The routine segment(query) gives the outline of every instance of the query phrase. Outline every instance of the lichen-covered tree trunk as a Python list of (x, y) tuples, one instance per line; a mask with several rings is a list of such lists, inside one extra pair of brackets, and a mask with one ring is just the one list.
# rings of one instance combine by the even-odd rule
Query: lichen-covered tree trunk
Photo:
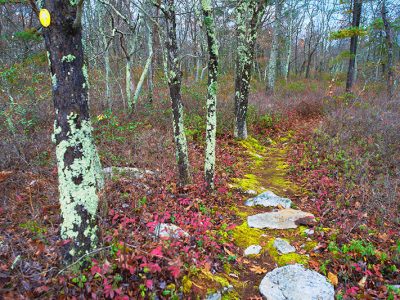
[(277, 71), (277, 63), (278, 55), (279, 41), (280, 19), (282, 6), (281, 5), (281, 0), (275, 0), (275, 19), (273, 25), (273, 30), (272, 43), (269, 62), (268, 63), (268, 67), (267, 86), (266, 88), (267, 92), (273, 92), (275, 88), (276, 77)]
[(65, 240), (71, 240), (66, 245), (66, 261), (73, 260), (89, 252), (96, 247), (98, 239), (98, 232), (96, 222), (98, 203), (97, 188), (103, 185), (100, 162), (93, 139), (88, 104), (88, 91), (89, 85), (82, 44), (82, 33), (79, 19), (84, 1), (47, 1), (37, 1), (50, 12), (52, 19), (50, 26), (43, 29), (44, 38), (49, 57), (52, 80), (52, 87), (55, 116), (53, 140), (56, 145), (56, 152), (62, 221), (61, 226), (61, 237)]
[(182, 73), (179, 64), (177, 39), (176, 30), (176, 15), (175, 11), (174, 0), (167, 0), (167, 5), (162, 9), (166, 19), (167, 35), (167, 39), (166, 44), (167, 52), (168, 82), (172, 107), (174, 138), (176, 150), (176, 155), (179, 173), (179, 180), (181, 185), (187, 185), (190, 181), (190, 177), (187, 142), (184, 127), (183, 107), (181, 93), (181, 87)]
[(236, 12), (237, 47), (236, 60), (235, 95), (235, 126), (234, 133), (235, 137), (242, 139), (247, 139), (247, 127), (246, 120), (247, 116), (248, 100), (250, 84), (254, 53), (254, 48), (257, 36), (257, 31), (261, 17), (264, 11), (266, 4), (266, 0), (243, 0), (237, 5)]
[(389, 99), (390, 101), (393, 97), (394, 76), (393, 67), (393, 36), (392, 29), (389, 22), (387, 15), (386, 1), (384, 0), (382, 2), (382, 6), (381, 10), (382, 18), (385, 30), (385, 35), (387, 50), (387, 91)]
[(134, 98), (133, 97), (135, 109), (136, 110), (137, 105), (141, 90), (144, 83), (144, 81), (151, 68), (151, 65), (153, 57), (153, 53), (152, 42), (153, 40), (152, 33), (148, 25), (149, 24), (146, 24), (147, 28), (148, 38), (148, 57), (146, 61), (145, 65), (139, 80), (135, 91)]
[(208, 68), (208, 81), (207, 104), (207, 114), (206, 137), (205, 166), (205, 180), (209, 188), (214, 188), (215, 159), (216, 139), (217, 117), (216, 111), (217, 99), (217, 94), (216, 96), (217, 88), (218, 64), (218, 42), (216, 38), (216, 33), (214, 20), (212, 15), (211, 0), (201, 0), (203, 16), (203, 21), (207, 37), (209, 57)]
[(130, 57), (126, 57), (125, 76), (125, 88), (126, 100), (128, 108), (128, 111), (131, 113), (133, 109), (131, 94), (132, 92), (132, 88), (131, 63), (131, 59)]
[[(350, 55), (347, 75), (346, 86), (346, 92), (351, 92), (355, 77), (355, 69), (357, 49), (358, 40), (358, 36), (356, 33), (351, 36), (350, 45)], [(352, 26), (352, 28), (358, 28), (360, 24), (362, 7), (362, 0), (354, 0), (353, 3)]]
[(98, 21), (99, 28), (102, 38), (102, 46), (104, 49), (104, 56), (103, 54), (104, 60), (105, 82), (105, 99), (104, 106), (106, 106), (110, 109), (112, 108), (112, 104), (110, 80), (110, 75), (111, 71), (110, 62), (109, 44), (107, 39), (106, 30), (107, 25), (105, 19), (106, 21), (106, 10), (104, 6), (99, 3), (98, 2), (97, 7), (99, 14), (99, 23)]

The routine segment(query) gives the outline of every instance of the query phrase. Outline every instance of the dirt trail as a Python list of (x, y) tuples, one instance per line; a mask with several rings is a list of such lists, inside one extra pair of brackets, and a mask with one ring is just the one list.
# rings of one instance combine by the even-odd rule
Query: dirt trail
[[(272, 208), (243, 206), (243, 203), (239, 203), (235, 209), (237, 215), (244, 222), (234, 230), (235, 243), (243, 250), (249, 246), (255, 244), (261, 245), (263, 250), (257, 255), (243, 256), (243, 253), (237, 253), (239, 267), (234, 270), (230, 270), (230, 276), (238, 276), (236, 280), (229, 280), (234, 287), (234, 291), (224, 295), (221, 299), (260, 299), (259, 285), (265, 274), (277, 267), (292, 263), (301, 263), (307, 266), (308, 258), (303, 249), (311, 249), (317, 244), (304, 234), (305, 227), (300, 226), (299, 228), (286, 230), (256, 229), (247, 226), (247, 216), (272, 210)], [(288, 179), (289, 166), (286, 162), (286, 155), (290, 146), (290, 140), (293, 135), (290, 131), (283, 136), (265, 145), (253, 138), (238, 143), (245, 148), (248, 158), (251, 162), (247, 169), (247, 173), (243, 177), (234, 180), (233, 188), (240, 188), (244, 192), (252, 190), (258, 194), (264, 191), (269, 190), (282, 197), (289, 197), (296, 206), (296, 200), (304, 191)], [(280, 256), (273, 246), (274, 239), (278, 237), (285, 238), (300, 251)]]

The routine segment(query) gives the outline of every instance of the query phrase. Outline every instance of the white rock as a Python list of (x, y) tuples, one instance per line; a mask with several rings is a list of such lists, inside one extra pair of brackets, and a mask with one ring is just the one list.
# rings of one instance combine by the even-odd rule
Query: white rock
[(170, 237), (175, 238), (177, 238), (186, 237), (190, 235), (185, 231), (183, 230), (179, 227), (173, 224), (163, 223), (161, 223), (156, 226), (154, 233), (154, 235), (159, 237), (170, 238)]
[(245, 256), (259, 254), (262, 248), (260, 245), (252, 245), (250, 246), (244, 250), (244, 254)]
[(281, 206), (285, 208), (290, 208), (292, 202), (290, 199), (277, 196), (276, 194), (271, 191), (266, 191), (253, 198), (248, 199), (245, 203), (246, 206), (254, 206), (258, 205), (266, 207), (276, 207)]
[(232, 285), (228, 285), (221, 290), (214, 293), (208, 295), (205, 299), (206, 300), (218, 300), (222, 299), (222, 295), (225, 293), (229, 292), (229, 291), (233, 290), (233, 286)]
[(303, 231), (305, 232), (303, 233), (306, 233), (308, 235), (313, 235), (314, 234), (314, 230), (312, 229), (307, 229)]
[(257, 192), (253, 190), (250, 189), (250, 190), (245, 191), (246, 194), (253, 195), (257, 195)]
[(291, 253), (296, 251), (295, 247), (291, 245), (290, 244), (290, 243), (285, 240), (280, 238), (276, 238), (273, 245), (278, 251), (281, 254), (286, 254)]
[(124, 174), (130, 177), (137, 178), (135, 179), (140, 179), (144, 177), (146, 175), (153, 175), (156, 173), (154, 172), (149, 170), (136, 168), (132, 167), (107, 167), (103, 169), (104, 176), (106, 177), (110, 177), (114, 175), (120, 175)]
[(205, 299), (206, 300), (221, 300), (222, 298), (221, 292), (218, 291), (218, 292), (208, 295)]
[(306, 269), (301, 265), (297, 264), (289, 265), (275, 269), (267, 274), (266, 275), (261, 282), (259, 289), (263, 297), (268, 300), (334, 300), (334, 287), (327, 280), (324, 276), (312, 270)]
[(248, 216), (247, 220), (248, 222), (248, 226), (253, 228), (257, 228), (264, 229), (262, 228), (279, 229), (284, 229), (297, 228), (297, 224), (294, 223), (299, 219), (308, 217), (314, 219), (314, 216), (310, 213), (304, 212), (300, 210), (296, 210), (288, 208), (284, 209), (274, 212), (270, 212), (258, 214), (252, 216)]

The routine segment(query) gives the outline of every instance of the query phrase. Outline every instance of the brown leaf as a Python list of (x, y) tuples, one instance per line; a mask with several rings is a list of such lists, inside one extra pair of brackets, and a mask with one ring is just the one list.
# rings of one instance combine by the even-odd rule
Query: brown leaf
[(338, 284), (338, 279), (337, 275), (331, 272), (328, 272), (328, 276), (327, 276), (330, 282), (335, 286)]
[(319, 269), (320, 265), (318, 261), (314, 260), (310, 260), (309, 262), (309, 266), (313, 269)]
[(1, 171), (0, 174), (0, 182), (5, 181), (8, 177), (12, 175), (14, 173), (11, 171)]
[(259, 266), (253, 265), (254, 266), (250, 267), (250, 270), (255, 273), (258, 274), (263, 274), (267, 272), (267, 269), (265, 269)]

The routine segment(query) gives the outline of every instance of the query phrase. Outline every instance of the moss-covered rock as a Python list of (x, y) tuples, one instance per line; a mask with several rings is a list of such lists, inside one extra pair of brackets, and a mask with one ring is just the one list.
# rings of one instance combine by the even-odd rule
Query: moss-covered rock
[(308, 263), (309, 258), (305, 255), (301, 255), (297, 253), (292, 253), (284, 254), (280, 255), (274, 246), (274, 243), (275, 239), (273, 238), (268, 241), (268, 242), (265, 247), (268, 252), (270, 255), (279, 266), (285, 266), (285, 265), (298, 263), (300, 264), (307, 265)]

